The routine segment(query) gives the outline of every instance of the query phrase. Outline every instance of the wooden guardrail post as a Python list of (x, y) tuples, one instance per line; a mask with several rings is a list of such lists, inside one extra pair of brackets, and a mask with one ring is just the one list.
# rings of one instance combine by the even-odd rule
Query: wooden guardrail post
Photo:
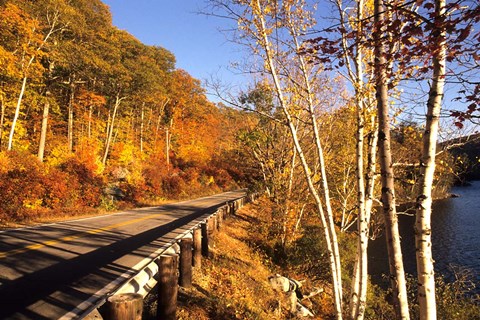
[(209, 257), (209, 242), (208, 225), (208, 221), (201, 224), (201, 233), (202, 237), (201, 242), (201, 251), (203, 256), (207, 258)]
[(216, 230), (215, 224), (216, 226), (216, 220), (215, 216), (211, 215), (207, 220), (207, 226), (208, 234), (214, 234)]
[(141, 294), (135, 293), (123, 293), (108, 297), (106, 302), (103, 307), (104, 312), (102, 316), (106, 320), (141, 320), (142, 316), (143, 308), (143, 298)]
[(212, 223), (211, 221), (212, 225), (212, 234), (216, 233), (218, 230), (218, 215), (216, 214), (211, 217)]
[(178, 291), (178, 254), (170, 254), (168, 255), (161, 255), (157, 262), (159, 266), (158, 285), (157, 315), (157, 319), (162, 320), (175, 320), (176, 318), (177, 299)]
[(223, 222), (223, 210), (221, 209), (220, 208), (217, 212), (217, 226), (218, 230), (221, 230)]
[(233, 213), (233, 202), (229, 202), (227, 205), (227, 211), (229, 216), (231, 216)]
[(227, 208), (228, 207), (224, 206), (220, 208), (222, 215), (223, 220), (226, 220), (228, 217), (227, 212)]
[(179, 285), (185, 288), (190, 288), (192, 285), (192, 247), (193, 239), (190, 237), (184, 237), (180, 242), (180, 258), (179, 281)]
[(202, 233), (201, 228), (197, 228), (193, 230), (193, 258), (192, 263), (193, 267), (201, 267), (202, 246)]

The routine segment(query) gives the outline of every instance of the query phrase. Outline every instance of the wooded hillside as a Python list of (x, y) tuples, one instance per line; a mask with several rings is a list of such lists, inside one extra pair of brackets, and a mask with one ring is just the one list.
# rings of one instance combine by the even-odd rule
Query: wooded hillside
[(144, 45), (131, 35), (113, 26), (109, 8), (98, 0), (52, 1), (0, 1), (0, 99), (1, 107), (0, 130), (0, 218), (21, 219), (68, 207), (78, 212), (81, 208), (102, 206), (108, 209), (127, 203), (144, 203), (166, 198), (177, 198), (235, 187), (242, 178), (228, 159), (233, 146), (232, 140), (240, 122), (235, 120), (239, 112), (216, 106), (208, 101), (199, 80), (192, 78), (185, 70), (175, 69), (175, 55), (161, 47)]

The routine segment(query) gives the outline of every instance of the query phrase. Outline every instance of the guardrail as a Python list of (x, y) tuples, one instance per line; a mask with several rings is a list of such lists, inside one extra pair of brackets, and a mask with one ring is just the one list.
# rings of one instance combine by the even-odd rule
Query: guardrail
[(257, 194), (251, 194), (226, 203), (219, 207), (190, 229), (181, 234), (157, 251), (158, 255), (154, 258), (129, 279), (121, 284), (114, 290), (101, 299), (81, 317), (95, 318), (95, 314), (99, 314), (98, 307), (102, 309), (102, 315), (105, 320), (113, 320), (140, 319), (143, 303), (143, 299), (158, 283), (157, 319), (175, 319), (178, 285), (186, 288), (191, 287), (192, 279), (192, 267), (201, 267), (202, 256), (208, 258), (210, 254), (209, 247), (209, 238), (222, 227), (223, 221), (247, 203), (255, 200)]

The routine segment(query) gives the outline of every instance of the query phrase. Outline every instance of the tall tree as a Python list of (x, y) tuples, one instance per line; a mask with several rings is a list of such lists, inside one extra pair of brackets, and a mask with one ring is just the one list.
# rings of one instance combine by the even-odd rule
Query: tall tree
[[(292, 82), (296, 78), (285, 76), (286, 67), (290, 67), (291, 60), (293, 60), (297, 69), (289, 74), (297, 73), (301, 75), (301, 61), (295, 57), (296, 52), (295, 45), (281, 47), (286, 41), (292, 44), (292, 38), (287, 39), (273, 38), (288, 32), (285, 21), (286, 11), (290, 10), (295, 13), (296, 22), (303, 22), (297, 26), (302, 27), (310, 18), (309, 12), (304, 9), (307, 4), (303, 1), (287, 1), (281, 2), (268, 0), (264, 1), (256, 0), (249, 2), (225, 1), (215, 0), (210, 2), (217, 8), (224, 9), (232, 18), (237, 19), (239, 31), (243, 40), (248, 39), (253, 53), (258, 54), (264, 66), (263, 72), (269, 75), (279, 108), (283, 114), (284, 121), (288, 128), (299, 159), (309, 191), (315, 203), (316, 210), (320, 219), (329, 257), (335, 305), (335, 315), (337, 319), (342, 319), (342, 287), (340, 263), (340, 258), (331, 208), (329, 208), (329, 191), (325, 171), (319, 174), (320, 178), (314, 176), (315, 172), (312, 168), (299, 138), (299, 134), (295, 119), (306, 109), (311, 132), (315, 131), (316, 121), (316, 110), (312, 110), (312, 104), (308, 102), (308, 97), (296, 98), (292, 96)], [(321, 168), (325, 164), (322, 150), (319, 146), (318, 135), (312, 135), (311, 138), (315, 140), (316, 162)], [(304, 105), (294, 104), (295, 100), (303, 101)], [(305, 87), (300, 86), (295, 89), (300, 93)], [(319, 191), (317, 187), (318, 181), (321, 186)], [(325, 170), (324, 166), (321, 170)]]
[(434, 0), (435, 10), (432, 31), (431, 42), (433, 53), (433, 73), (432, 82), (428, 96), (425, 131), (423, 135), (423, 143), (422, 156), (420, 164), (421, 171), (420, 182), (420, 194), (417, 198), (417, 205), (415, 227), (415, 235), (417, 268), (418, 288), (418, 299), (420, 307), (420, 319), (436, 319), (435, 285), (433, 259), (432, 254), (431, 230), (432, 191), (435, 168), (436, 147), (437, 143), (441, 105), (444, 92), (446, 69), (447, 46), (446, 41), (445, 19), (446, 11), (445, 7), (446, 3), (444, 0)]
[(5, 44), (19, 46), (16, 48), (12, 48), (11, 52), (14, 52), (16, 68), (21, 78), (21, 84), (12, 121), (7, 148), (10, 151), (13, 147), (13, 142), (15, 131), (20, 113), (23, 98), (26, 90), (28, 79), (41, 72), (43, 67), (40, 63), (40, 57), (44, 54), (43, 50), (52, 35), (59, 30), (58, 25), (58, 11), (53, 11), (47, 20), (47, 25), (42, 25), (38, 20), (33, 18), (14, 4), (8, 3), (0, 8), (0, 15), (5, 28), (6, 28), (7, 41), (13, 41)]
[(390, 145), (390, 123), (388, 94), (387, 73), (389, 62), (386, 58), (385, 41), (388, 37), (386, 34), (387, 21), (385, 17), (385, 9), (384, 0), (375, 0), (374, 5), (374, 32), (375, 58), (374, 62), (375, 74), (375, 84), (378, 114), (379, 128), (379, 159), (381, 170), (382, 196), (382, 203), (385, 220), (385, 229), (389, 261), (390, 279), (393, 295), (395, 311), (398, 319), (410, 319), (409, 315), (405, 274), (403, 264), (399, 233), (395, 199), (394, 176)]

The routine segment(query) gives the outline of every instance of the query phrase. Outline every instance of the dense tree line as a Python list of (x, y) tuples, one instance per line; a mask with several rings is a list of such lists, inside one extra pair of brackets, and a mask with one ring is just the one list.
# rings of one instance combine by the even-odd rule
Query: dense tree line
[(235, 120), (239, 113), (224, 107), (218, 107), (209, 102), (200, 83), (186, 72), (175, 67), (175, 55), (161, 47), (144, 45), (131, 35), (113, 26), (109, 8), (99, 0), (66, 1), (62, 0), (34, 1), (0, 1), (0, 98), (1, 106), (0, 129), (0, 205), (1, 217), (9, 219), (32, 215), (53, 209), (105, 206), (114, 206), (113, 200), (137, 203), (229, 188), (241, 179), (241, 172), (227, 161), (232, 154), (234, 133), (240, 122)]

